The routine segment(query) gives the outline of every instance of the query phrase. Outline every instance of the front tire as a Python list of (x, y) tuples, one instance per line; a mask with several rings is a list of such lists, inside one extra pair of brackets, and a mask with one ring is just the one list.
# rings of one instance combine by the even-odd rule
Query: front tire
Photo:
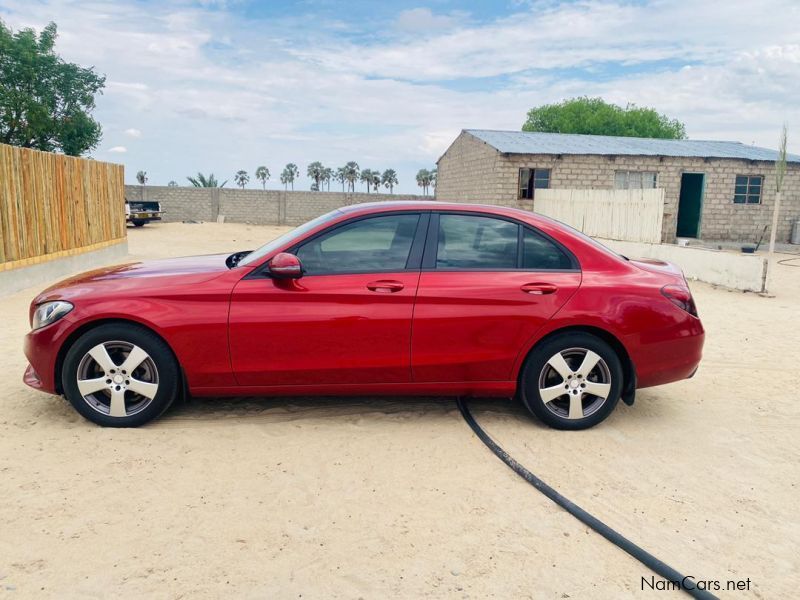
[(62, 385), (66, 398), (81, 415), (98, 425), (114, 427), (137, 427), (159, 416), (172, 404), (179, 391), (179, 368), (171, 351), (164, 341), (147, 329), (137, 325), (116, 323), (101, 325), (83, 334), (66, 353), (62, 369)]
[(142, 220), (133, 220), (132, 222), (135, 227), (141, 227), (145, 225), (146, 223), (146, 221)]
[(523, 403), (530, 412), (547, 425), (561, 430), (580, 430), (594, 426), (606, 419), (614, 409), (619, 400), (623, 382), (622, 363), (613, 348), (600, 338), (584, 332), (574, 332), (557, 335), (534, 348), (523, 367), (520, 385), (520, 395)]

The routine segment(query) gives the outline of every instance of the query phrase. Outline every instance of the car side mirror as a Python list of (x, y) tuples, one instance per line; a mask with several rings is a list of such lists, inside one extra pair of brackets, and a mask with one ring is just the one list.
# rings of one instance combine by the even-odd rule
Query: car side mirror
[(296, 256), (287, 252), (282, 252), (275, 255), (268, 263), (268, 269), (271, 276), (278, 279), (296, 279), (302, 277), (303, 272), (301, 260)]

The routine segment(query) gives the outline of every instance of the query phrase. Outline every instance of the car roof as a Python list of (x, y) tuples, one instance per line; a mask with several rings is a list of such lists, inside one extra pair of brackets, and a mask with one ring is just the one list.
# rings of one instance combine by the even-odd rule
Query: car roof
[(442, 211), (463, 211), (502, 215), (529, 220), (539, 220), (541, 216), (525, 210), (503, 206), (483, 204), (447, 202), (431, 200), (427, 201), (399, 201), (387, 200), (349, 205), (339, 208), (340, 212), (349, 216), (356, 214), (365, 214), (379, 212), (403, 210)]

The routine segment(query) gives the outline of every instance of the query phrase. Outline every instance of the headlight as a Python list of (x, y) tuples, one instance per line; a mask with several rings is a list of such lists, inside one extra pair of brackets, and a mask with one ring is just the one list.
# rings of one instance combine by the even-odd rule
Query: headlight
[(40, 305), (34, 311), (31, 325), (33, 330), (36, 330), (53, 323), (57, 321), (70, 312), (74, 308), (72, 304), (66, 301), (57, 301), (47, 302)]

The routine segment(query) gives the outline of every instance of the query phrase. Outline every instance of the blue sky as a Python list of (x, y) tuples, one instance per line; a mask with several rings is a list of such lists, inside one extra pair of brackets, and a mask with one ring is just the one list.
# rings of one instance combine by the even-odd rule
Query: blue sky
[(304, 175), (295, 187), (308, 188), (305, 166), (316, 159), (333, 168), (353, 159), (363, 168), (398, 170), (401, 192), (417, 192), (413, 176), (420, 167), (430, 168), (462, 128), (519, 129), (529, 107), (578, 95), (600, 96), (617, 103), (651, 106), (685, 122), (692, 139), (730, 139), (774, 148), (782, 122), (789, 123), (790, 150), (800, 153), (800, 4), (793, 0), (703, 2), (586, 0), (580, 1), (385, 2), (316, 0), (296, 2), (199, 1), (0, 0), (0, 17), (13, 28), (42, 27), (51, 20), (59, 25), (58, 49), (66, 59), (95, 67), (108, 78), (96, 112), (105, 134), (93, 157), (124, 164), (129, 183), (139, 169), (147, 170), (151, 184), (186, 183), (185, 176), (201, 171), (230, 179), (235, 171), (267, 164), (273, 176), (267, 187), (279, 188), (278, 176), (286, 162), (297, 162)]

